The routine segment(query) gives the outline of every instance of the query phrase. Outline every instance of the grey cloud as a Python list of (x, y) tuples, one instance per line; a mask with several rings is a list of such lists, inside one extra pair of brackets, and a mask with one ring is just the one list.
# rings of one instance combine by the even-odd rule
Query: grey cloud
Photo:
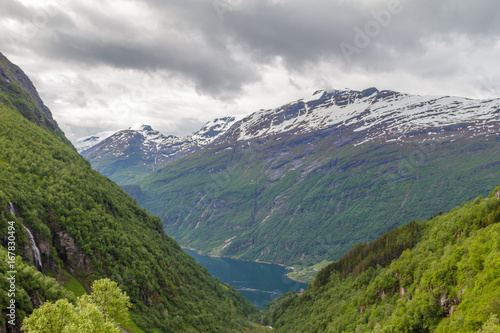
[[(500, 2), (493, 0), (472, 1), (468, 0), (421, 0), (417, 1), (401, 0), (402, 12), (392, 16), (389, 26), (382, 28), (380, 34), (372, 38), (370, 44), (352, 57), (352, 63), (346, 63), (340, 43), (354, 44), (355, 27), (362, 29), (374, 19), (372, 12), (385, 10), (391, 1), (349, 1), (341, 0), (281, 1), (250, 0), (233, 5), (229, 0), (208, 1), (204, 0), (135, 0), (151, 8), (152, 13), (147, 31), (123, 17), (104, 11), (97, 3), (66, 2), (68, 7), (50, 20), (47, 27), (51, 32), (29, 42), (29, 46), (47, 57), (76, 63), (82, 66), (104, 65), (148, 71), (152, 68), (169, 72), (194, 83), (199, 92), (221, 98), (230, 98), (241, 92), (245, 84), (259, 81), (259, 66), (272, 63), (277, 57), (281, 58), (289, 71), (302, 71), (309, 65), (321, 61), (331, 62), (346, 71), (359, 67), (374, 73), (399, 69), (417, 72), (421, 75), (430, 75), (425, 69), (430, 65), (424, 57), (429, 51), (427, 43), (432, 38), (453, 40), (457, 35), (465, 36), (476, 43), (491, 43), (500, 37)], [(1, 3), (3, 15), (18, 19), (31, 14), (29, 9), (14, 0)], [(84, 29), (67, 14), (71, 11), (92, 24), (93, 29)], [(432, 75), (452, 76), (454, 69), (447, 69)], [(244, 50), (246, 57), (236, 57), (235, 49)], [(217, 12), (217, 5), (222, 6), (224, 12)], [(408, 57), (415, 59), (409, 63)]]

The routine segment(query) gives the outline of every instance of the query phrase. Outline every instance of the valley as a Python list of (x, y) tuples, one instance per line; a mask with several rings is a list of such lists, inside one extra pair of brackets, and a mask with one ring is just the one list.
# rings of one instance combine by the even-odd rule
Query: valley
[[(475, 100), (453, 97), (417, 96), (371, 88), (363, 91), (344, 90), (318, 91), (312, 96), (274, 109), (258, 111), (221, 129), (213, 141), (196, 151), (170, 160), (135, 182), (121, 183), (122, 187), (149, 211), (161, 218), (166, 231), (182, 245), (210, 254), (296, 266), (300, 269), (324, 261), (335, 261), (357, 244), (369, 241), (411, 220), (428, 218), (441, 210), (448, 210), (480, 193), (486, 196), (492, 184), (500, 182), (499, 160), (500, 100)], [(106, 159), (110, 165), (117, 165), (110, 156), (115, 146), (104, 141), (87, 151), (93, 153), (99, 149), (107, 149)], [(154, 156), (139, 146), (132, 151), (151, 160)], [(94, 162), (98, 155), (90, 160), (96, 169), (106, 174), (107, 169)], [(123, 167), (119, 173), (134, 173), (134, 168)]]
[[(311, 97), (274, 109), (260, 111), (238, 120), (233, 117), (216, 119), (191, 136), (180, 138), (163, 135), (146, 124), (83, 139), (78, 150), (69, 143), (32, 85), (19, 68), (3, 57), (0, 68), (7, 79), (0, 82), (0, 148), (0, 216), (2, 236), (14, 225), (17, 232), (14, 261), (6, 251), (8, 237), (2, 237), (0, 272), (6, 284), (8, 257), (21, 272), (16, 277), (16, 324), (0, 323), (11, 332), (21, 332), (21, 322), (44, 303), (65, 300), (71, 304), (89, 293), (92, 281), (109, 276), (131, 299), (130, 319), (113, 323), (129, 332), (265, 332), (272, 326), (275, 331), (376, 331), (384, 328), (402, 332), (413, 326), (423, 331), (476, 331), (485, 325), (495, 326), (496, 271), (495, 264), (500, 188), (490, 192), (493, 184), (500, 184), (500, 101), (483, 101), (446, 97), (421, 97), (370, 88), (364, 91), (318, 91)], [(293, 278), (306, 281), (309, 285), (285, 277), (286, 268), (265, 262), (294, 267)], [(185, 253), (179, 244), (218, 258)], [(481, 304), (482, 312), (477, 312), (472, 304)]]
[(324, 0), (309, 1), (169, 0), (64, 1), (5, 0), (0, 3), (0, 333), (500, 333), (500, 1)]

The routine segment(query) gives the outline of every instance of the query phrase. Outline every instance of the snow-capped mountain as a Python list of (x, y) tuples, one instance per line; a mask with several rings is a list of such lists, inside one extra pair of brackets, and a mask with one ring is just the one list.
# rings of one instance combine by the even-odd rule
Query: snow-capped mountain
[(165, 135), (148, 125), (135, 125), (127, 129), (111, 132), (104, 132), (77, 140), (75, 146), (82, 156), (89, 160), (94, 168), (121, 184), (126, 184), (131, 180), (148, 173), (169, 162), (194, 152), (211, 143), (227, 130), (236, 120), (234, 116), (216, 119), (205, 124), (200, 130), (189, 136), (183, 137), (178, 137), (171, 135)]
[(118, 131), (104, 131), (106, 132), (102, 132), (92, 135), (77, 139), (73, 144), (79, 153), (80, 153), (96, 145), (109, 137), (117, 132)]
[[(353, 135), (358, 138), (356, 145), (379, 139), (403, 141), (426, 133), (429, 139), (444, 134), (452, 135), (456, 132), (498, 133), (498, 124), (500, 120), (500, 99), (495, 99), (482, 101), (456, 97), (416, 96), (390, 91), (379, 91), (373, 87), (363, 91), (343, 90), (325, 91), (321, 90), (316, 92), (309, 98), (296, 101), (276, 109), (258, 111), (245, 118), (232, 127), (227, 137), (241, 141), (280, 135), (301, 135), (342, 126), (345, 130), (364, 135)], [(466, 127), (455, 127), (467, 123)]]
[(166, 231), (184, 245), (209, 253), (286, 264), (315, 263), (325, 259), (334, 260), (358, 243), (372, 240), (375, 236), (414, 219), (422, 219), (471, 199), (470, 193), (488, 193), (500, 180), (500, 99), (478, 100), (456, 97), (418, 96), (372, 88), (362, 91), (347, 90), (317, 91), (311, 96), (274, 109), (258, 111), (242, 119), (219, 119), (209, 123), (196, 133), (183, 138), (166, 137), (147, 126), (118, 132), (83, 153), (96, 169), (122, 185), (144, 207), (162, 218)]
[(379, 235), (412, 220), (420, 221), (434, 215), (440, 210), (448, 210), (480, 193), (489, 194), (492, 184), (500, 184), (500, 99), (478, 100), (456, 97), (417, 96), (372, 88), (362, 91), (344, 90), (318, 91), (312, 96), (274, 109), (258, 111), (236, 122), (212, 142), (196, 153), (182, 158), (148, 175), (144, 179), (125, 189), (144, 207), (162, 218), (166, 231), (183, 245), (206, 253), (292, 265), (312, 264), (325, 260), (335, 260), (357, 244), (373, 240)]
[[(83, 156), (89, 160), (95, 168), (120, 184), (127, 184), (139, 174), (144, 175), (168, 163), (197, 151), (206, 146), (234, 144), (235, 142), (276, 140), (287, 137), (300, 137), (315, 133), (319, 135), (330, 135), (334, 132), (342, 133), (331, 137), (339, 145), (351, 144), (358, 145), (373, 142), (395, 142), (435, 140), (469, 135), (473, 136), (478, 134), (497, 135), (500, 131), (500, 99), (478, 100), (457, 97), (421, 96), (405, 94), (392, 91), (379, 91), (375, 87), (361, 91), (347, 90), (317, 91), (311, 96), (274, 109), (258, 111), (242, 119), (231, 117), (219, 118), (207, 123), (198, 131), (191, 135), (184, 137), (167, 136), (146, 125), (137, 125), (125, 130), (101, 133), (78, 140), (75, 145)], [(123, 172), (129, 176), (123, 178)]]

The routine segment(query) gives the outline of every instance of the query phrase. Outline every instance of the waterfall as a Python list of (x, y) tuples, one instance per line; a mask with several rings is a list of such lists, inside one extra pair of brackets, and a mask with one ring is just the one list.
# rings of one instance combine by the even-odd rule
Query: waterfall
[(39, 249), (36, 244), (35, 240), (31, 232), (28, 228), (24, 227), (28, 235), (33, 252), (33, 260), (37, 270), (43, 273), (43, 269), (41, 261), (41, 257)]
[(8, 209), (10, 213), (14, 216), (15, 216), (15, 212), (13, 204), (10, 202), (8, 204)]
[[(28, 236), (33, 253), (33, 260), (35, 267), (36, 265), (37, 270), (43, 273), (43, 269), (41, 261), (41, 255), (39, 249), (36, 244), (34, 237), (31, 232), (28, 228), (24, 227), (28, 235)], [(9, 212), (14, 216), (16, 216), (13, 204), (9, 201), (8, 206)]]

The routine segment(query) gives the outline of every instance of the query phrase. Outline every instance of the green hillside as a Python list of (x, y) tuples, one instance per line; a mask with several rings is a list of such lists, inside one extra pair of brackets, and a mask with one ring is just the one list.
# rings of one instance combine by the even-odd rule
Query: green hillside
[(323, 135), (313, 133), (304, 137), (285, 137), (267, 141), (209, 147), (173, 162), (151, 174), (138, 185), (123, 187), (144, 207), (162, 219), (166, 232), (183, 245), (209, 253), (297, 266), (307, 266), (326, 260), (336, 260), (357, 244), (372, 240), (410, 220), (427, 218), (440, 210), (447, 210), (478, 194), (486, 195), (492, 183), (500, 183), (499, 155), (500, 147), (497, 136), (478, 135), (473, 137), (465, 136), (433, 142), (410, 141), (403, 144), (398, 143), (374, 142), (356, 146), (349, 144), (340, 145), (333, 142), (337, 134)]
[(500, 311), (500, 186), (486, 198), (480, 197), (453, 209), (448, 214), (438, 215), (427, 221), (411, 223), (388, 234), (369, 244), (361, 245), (353, 249), (337, 262), (331, 264), (321, 271), (303, 295), (285, 294), (266, 307), (263, 320), (265, 324), (271, 324), (276, 332), (476, 332), (486, 325), (484, 332), (499, 332), (498, 318)]
[[(51, 129), (48, 117), (44, 117), (31, 94), (19, 84), (19, 78), (2, 69), (13, 67), (4, 58), (0, 62), (2, 88), (0, 106), (0, 245), (7, 247), (8, 221), (15, 221), (16, 254), (22, 256), (24, 263), (18, 263), (19, 276), (24, 281), (17, 285), (16, 301), (19, 307), (17, 321), (21, 320), (43, 301), (67, 297), (74, 302), (74, 295), (67, 292), (52, 279), (46, 279), (30, 265), (31, 248), (23, 225), (31, 230), (40, 249), (44, 271), (71, 289), (81, 293), (81, 283), (88, 291), (92, 281), (106, 276), (117, 282), (120, 288), (130, 296), (132, 304), (131, 319), (146, 332), (239, 332), (250, 331), (255, 327), (246, 317), (259, 311), (233, 289), (212, 278), (209, 273), (182, 250), (163, 230), (161, 221), (149, 214), (115, 184), (92, 169), (62, 135), (59, 129)], [(5, 249), (1, 247), (0, 284), (6, 285)], [(4, 320), (8, 299), (5, 288), (0, 289), (0, 305)], [(16, 217), (9, 212), (8, 203), (13, 203)], [(6, 328), (3, 321), (0, 330)]]

